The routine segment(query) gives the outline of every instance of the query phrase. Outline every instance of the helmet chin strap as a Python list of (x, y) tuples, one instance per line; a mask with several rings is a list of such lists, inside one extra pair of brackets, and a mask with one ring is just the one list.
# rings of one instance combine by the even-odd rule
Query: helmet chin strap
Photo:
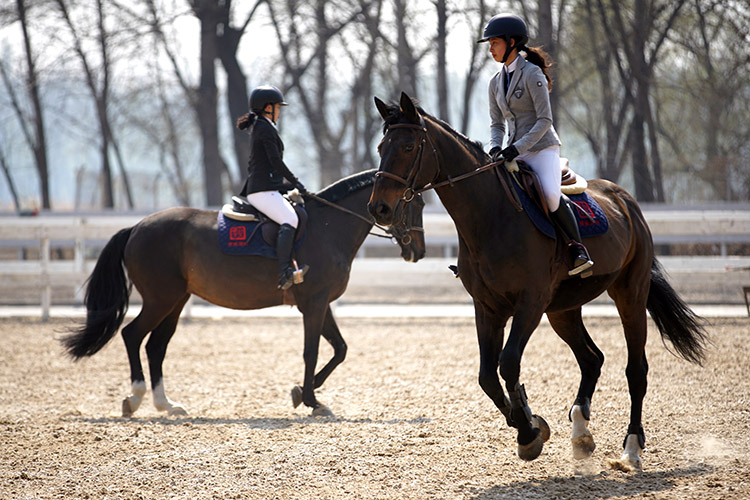
[(511, 38), (506, 38), (506, 49), (501, 61), (504, 64), (512, 51), (515, 48), (515, 44), (511, 45), (512, 42), (513, 44), (513, 39)]

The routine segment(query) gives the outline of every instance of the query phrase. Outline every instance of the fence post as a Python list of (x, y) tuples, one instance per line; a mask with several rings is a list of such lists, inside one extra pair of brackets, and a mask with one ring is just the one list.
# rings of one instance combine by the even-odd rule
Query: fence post
[(44, 322), (48, 321), (50, 317), (51, 295), (50, 262), (50, 240), (46, 226), (41, 226), (40, 231), (41, 240), (40, 253), (41, 275), (42, 294), (41, 297), (41, 320)]

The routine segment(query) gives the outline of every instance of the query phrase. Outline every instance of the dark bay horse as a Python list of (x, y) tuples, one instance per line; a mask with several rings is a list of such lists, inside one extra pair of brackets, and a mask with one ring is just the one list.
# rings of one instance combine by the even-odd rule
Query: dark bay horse
[[(304, 385), (291, 391), (295, 407), (301, 402), (313, 409), (313, 415), (331, 415), (330, 410), (317, 401), (314, 392), (345, 358), (347, 347), (336, 324), (329, 304), (342, 295), (347, 287), (352, 261), (374, 224), (367, 214), (367, 203), (375, 177), (374, 169), (339, 180), (305, 203), (308, 213), (307, 236), (296, 254), (298, 262), (311, 265), (304, 282), (284, 292), (277, 288), (277, 261), (265, 257), (226, 255), (219, 248), (217, 232), (217, 211), (182, 208), (169, 209), (150, 215), (132, 227), (119, 231), (106, 244), (88, 281), (85, 302), (87, 310), (86, 325), (61, 339), (69, 354), (76, 359), (95, 354), (115, 335), (124, 319), (129, 299), (128, 277), (144, 299), (141, 311), (122, 331), (130, 365), (132, 393), (122, 403), (123, 416), (131, 416), (138, 408), (147, 391), (139, 351), (144, 338), (150, 333), (146, 347), (155, 407), (172, 415), (187, 415), (184, 407), (167, 399), (163, 384), (162, 365), (168, 344), (175, 330), (181, 312), (190, 295), (194, 294), (214, 304), (233, 309), (259, 309), (283, 304), (296, 305), (304, 317)], [(412, 208), (407, 207), (388, 231), (399, 242), (404, 260), (416, 262), (424, 256), (425, 250), (422, 217), (422, 200)], [(321, 335), (333, 346), (333, 358), (316, 374), (316, 366)]]
[[(379, 146), (381, 161), (368, 209), (378, 222), (388, 225), (396, 211), (416, 193), (433, 188), (456, 225), (459, 238), (458, 274), (473, 300), (480, 355), (479, 384), (504, 415), (508, 424), (517, 429), (518, 455), (527, 461), (538, 457), (549, 434), (547, 423), (530, 411), (524, 386), (519, 383), (521, 358), (530, 337), (545, 312), (553, 329), (570, 346), (581, 369), (580, 387), (569, 415), (573, 425), (572, 441), (575, 458), (589, 457), (596, 446), (588, 429), (590, 405), (604, 357), (587, 332), (582, 319), (581, 306), (606, 291), (615, 302), (624, 330), (628, 352), (626, 372), (631, 400), (630, 417), (622, 458), (617, 464), (625, 468), (640, 467), (645, 438), (642, 426), (643, 399), (646, 392), (648, 366), (645, 353), (648, 309), (664, 340), (668, 339), (682, 358), (701, 364), (707, 338), (701, 321), (670, 287), (655, 256), (649, 228), (635, 200), (623, 188), (604, 180), (589, 181), (587, 191), (601, 206), (610, 222), (606, 234), (585, 239), (595, 265), (591, 278), (569, 277), (564, 259), (562, 238), (548, 238), (535, 228), (526, 213), (516, 209), (505, 189), (511, 181), (505, 166), (473, 172), (492, 161), (479, 145), (417, 107), (406, 94), (402, 94), (399, 106), (388, 105), (376, 98), (376, 105), (385, 122), (383, 138)], [(513, 321), (504, 347), (504, 329), (510, 317)], [(498, 376), (498, 370), (509, 393), (506, 397)]]

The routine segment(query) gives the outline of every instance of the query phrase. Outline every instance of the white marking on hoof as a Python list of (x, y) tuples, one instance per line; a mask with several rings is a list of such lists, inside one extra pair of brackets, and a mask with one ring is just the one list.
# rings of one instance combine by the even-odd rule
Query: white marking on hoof
[(154, 404), (157, 410), (167, 412), (169, 416), (185, 416), (188, 414), (183, 406), (170, 400), (166, 395), (164, 388), (163, 378), (153, 389), (153, 394)]
[(131, 384), (131, 394), (124, 399), (122, 403), (122, 417), (129, 418), (138, 409), (146, 393), (147, 389), (145, 381), (136, 381)]
[(518, 444), (518, 456), (523, 460), (527, 461), (531, 461), (535, 459), (540, 455), (543, 448), (543, 442), (544, 444), (541, 431), (533, 441), (525, 445)]
[(596, 446), (592, 435), (588, 429), (588, 425), (589, 421), (585, 419), (580, 405), (574, 405), (571, 410), (572, 429), (571, 438), (574, 459), (579, 460), (589, 458), (595, 450)]
[(291, 391), (291, 396), (294, 409), (295, 408), (297, 408), (302, 402), (302, 396), (303, 392), (301, 387), (299, 386), (295, 386)]
[(319, 405), (317, 408), (313, 409), (312, 414), (312, 416), (319, 417), (332, 417), (336, 416), (334, 414), (327, 406), (323, 405)]
[(619, 460), (610, 460), (609, 463), (610, 467), (616, 470), (620, 470), (626, 472), (631, 472), (635, 470), (640, 470), (642, 466), (642, 462), (641, 455), (642, 449), (640, 446), (638, 436), (634, 434), (629, 434), (626, 439), (626, 441), (623, 455)]

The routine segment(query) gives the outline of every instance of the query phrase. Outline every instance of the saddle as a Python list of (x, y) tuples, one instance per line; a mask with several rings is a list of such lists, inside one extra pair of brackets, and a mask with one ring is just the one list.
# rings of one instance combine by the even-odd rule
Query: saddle
[[(224, 204), (221, 210), (225, 217), (234, 220), (242, 222), (254, 222), (258, 223), (255, 229), (248, 239), (251, 239), (259, 229), (264, 241), (269, 245), (275, 248), (279, 225), (257, 209), (245, 197), (239, 196), (232, 196), (232, 204)], [(298, 218), (298, 224), (295, 236), (295, 242), (301, 240), (305, 234), (308, 215), (303, 203), (299, 202), (300, 198), (296, 201), (290, 197), (290, 200)]]
[[(539, 207), (545, 215), (549, 217), (549, 211), (541, 185), (537, 175), (525, 162), (520, 160), (505, 163), (507, 169), (511, 176), (515, 181), (529, 196)], [(569, 166), (569, 162), (567, 158), (560, 158), (561, 170), (561, 190), (563, 195), (574, 195), (583, 193), (587, 187), (587, 181), (582, 177), (577, 175)]]

